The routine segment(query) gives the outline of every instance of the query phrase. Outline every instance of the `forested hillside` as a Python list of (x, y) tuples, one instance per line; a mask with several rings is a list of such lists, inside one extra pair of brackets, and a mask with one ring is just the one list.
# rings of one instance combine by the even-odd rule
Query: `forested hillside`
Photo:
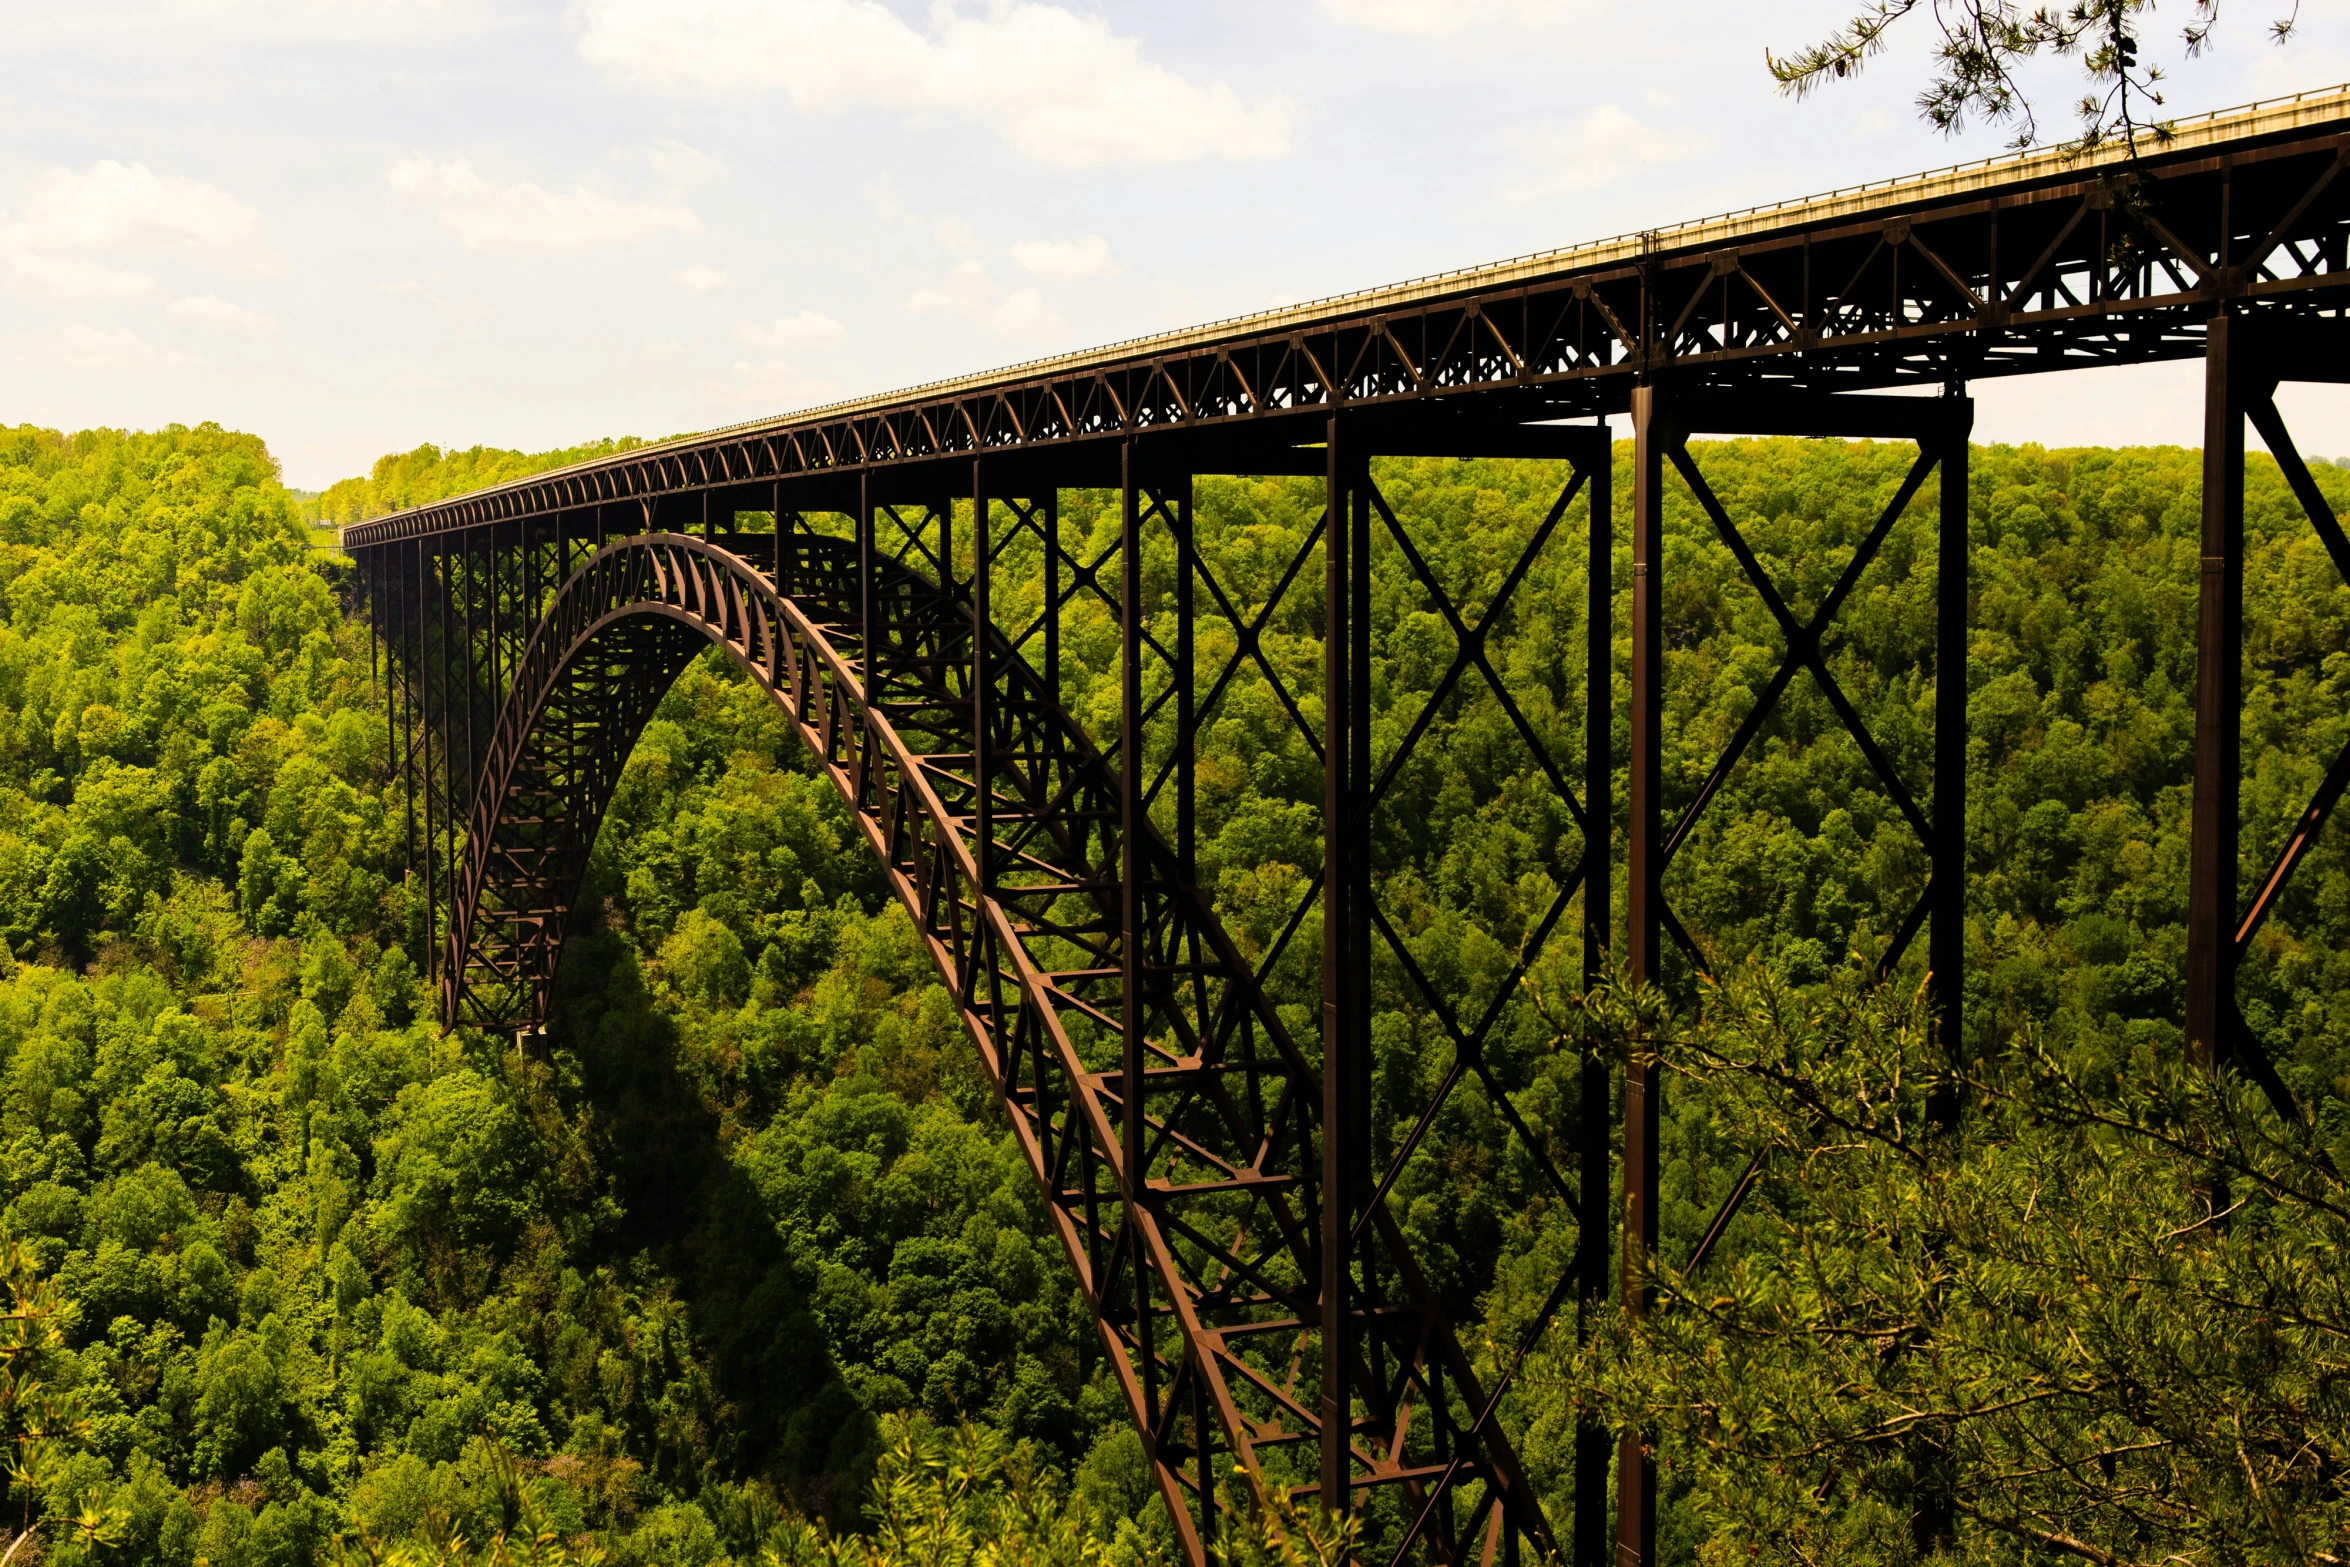
[[(1, 1518), (58, 1561), (291, 1564), (508, 1536), (589, 1542), (626, 1564), (817, 1560), (884, 1507), (926, 1507), (950, 1437), (982, 1478), (955, 1525), (1132, 1561), (1164, 1538), (1140, 1452), (1024, 1171), (916, 941), (766, 699), (717, 660), (689, 669), (632, 756), (589, 872), (599, 924), (573, 942), (546, 1048), (433, 1029), (366, 631), (260, 441), (207, 426), (148, 434), (0, 431), (0, 1225), (62, 1297), (56, 1341), (7, 1362), (70, 1400), (87, 1428), (31, 1442)], [(1820, 1321), (1866, 1320), (1881, 1362), (1949, 1367), (1952, 1389), (2145, 1384), (2218, 1352), (2214, 1341), (2079, 1335), (2105, 1362), (1968, 1338), (1970, 1299), (2016, 1310), (2015, 1269), (2034, 1270), (2040, 1322), (2107, 1290), (2141, 1320), (2235, 1324), (2226, 1376), (2250, 1489), (2223, 1521), (2235, 1560), (2267, 1560), (2259, 1519), (2336, 1506), (2338, 1459), (2269, 1461), (2292, 1423), (2333, 1442), (2332, 1161), (2227, 1150), (2239, 1106), (2160, 1075), (2178, 1052), (2199, 466), (2193, 452), (1984, 449), (1973, 460), (1970, 1034), (1960, 1061), (1931, 1056), (1906, 1009), (1918, 959), (1875, 996), (1854, 981), (1922, 885), (1923, 856), (1821, 697), (1800, 679), (1673, 869), (1671, 896), (1732, 990), (1675, 974), (1667, 1253), (1681, 1257), (1750, 1152), (1811, 1139), (1897, 1150), (1820, 1186), (1785, 1158), (1720, 1254), (1725, 1305), (1699, 1289), (1665, 1327), (1729, 1386), (1657, 1375), (1658, 1339), (1614, 1330), (1553, 1343), (1509, 1411), (1546, 1493), (1560, 1495), (1578, 1405), (1639, 1414), (1679, 1446), (1678, 1559), (1725, 1559), (1768, 1537), (1820, 1560), (1910, 1560), (1907, 1498), (1939, 1464), (2082, 1467), (2115, 1495), (2040, 1502), (1986, 1479), (1954, 1544), (1980, 1558), (2151, 1560), (2208, 1538), (2179, 1489), (2220, 1485), (2209, 1465), (2142, 1481), (2129, 1424), (2170, 1418), (2118, 1393), (2066, 1416), (2099, 1440), (2048, 1459), (2039, 1427), (1978, 1451), (1952, 1416), (1928, 1449), (1865, 1423), (1772, 1447), (1740, 1388), (1819, 1413), (1880, 1371), (1792, 1348)], [(1440, 1018), (1502, 995), (1581, 848), (1532, 748), (1580, 755), (1580, 511), (1498, 619), (1489, 655), (1524, 724), (1477, 678), (1443, 697), (1377, 835), (1380, 899), (1415, 967), (1382, 962), (1375, 1121), (1391, 1143), (1450, 1064)], [(2270, 463), (2253, 460), (2245, 863), (2260, 869), (2350, 727), (2350, 602)], [(1202, 877), (1306, 1037), (1316, 959), (1287, 930), (1319, 865), (1319, 765), (1271, 677), (1240, 672), (1201, 747)], [(1505, 1328), (1529, 1315), (1573, 1241), (1478, 1091), (1460, 1093), (1392, 1199), (1454, 1311)], [(1694, 505), (1668, 513), (1669, 778), (1692, 792), (1776, 663), (1776, 627)], [(1870, 445), (1754, 441), (1702, 449), (1711, 482), (1803, 614), (1899, 485), (1909, 454)], [(2245, 1012), (2329, 1135), (2350, 1092), (2350, 859), (2329, 836), (2247, 969)], [(1916, 791), (1930, 784), (1932, 517), (1905, 519), (1851, 602), (1830, 663)], [(1549, 464), (1394, 462), (1377, 477), (1468, 619), (1483, 610), (1564, 480)], [(1559, 964), (1540, 960), (1491, 1047), (1497, 1077), (1538, 1137), (1565, 1138), (1579, 1048), (1634, 1033), (1613, 996), (1586, 1019)], [(1201, 551), (1236, 603), (1264, 604), (1314, 525), (1312, 484), (1201, 480)], [(1383, 544), (1377, 555), (1380, 756), (1399, 744), (1454, 658), (1454, 635)], [(618, 447), (552, 453), (416, 450), (325, 492), (320, 514), (344, 521)], [(1302, 590), (1276, 603), (1262, 647), (1302, 715), (1318, 709), (1319, 611)], [(2217, 1168), (2250, 1205), (2201, 1274), (2155, 1244)], [(1102, 736), (1116, 729), (1107, 608), (1068, 635), (1069, 704)], [(1981, 1129), (1919, 1151), (1915, 1094), (1963, 1069)], [(1922, 1296), (1886, 1288), (1920, 1254), (1868, 1228), (1907, 1203), (1945, 1218)], [(2080, 1257), (2020, 1256), (2013, 1219), (2076, 1193)], [(2127, 1127), (2103, 1126), (2068, 1084), (2156, 1094)], [(1071, 548), (1115, 533), (1114, 497), (1066, 497)], [(1792, 1286), (1771, 1259), (1806, 1254), (1850, 1261)], [(2229, 1315), (2261, 1279), (2291, 1322)], [(0, 1386), (0, 1437), (32, 1429)]]
[(390, 453), (378, 459), (368, 475), (339, 481), (304, 504), (323, 523), (344, 524), (566, 465), (629, 450), (647, 443), (634, 437), (592, 441), (573, 447), (533, 453), (480, 446), (445, 451), (428, 443), (406, 453)]

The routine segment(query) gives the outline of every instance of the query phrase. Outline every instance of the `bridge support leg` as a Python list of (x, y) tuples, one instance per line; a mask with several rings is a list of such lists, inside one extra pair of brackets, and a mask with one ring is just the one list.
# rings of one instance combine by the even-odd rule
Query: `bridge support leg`
[(1355, 1358), (1349, 1307), (1355, 1294), (1353, 1224), (1368, 1172), (1369, 1008), (1369, 925), (1366, 799), (1370, 781), (1367, 460), (1351, 446), (1352, 431), (1333, 417), (1327, 431), (1324, 664), (1324, 828), (1322, 993), (1321, 1312), (1320, 1495), (1325, 1509), (1336, 1514), (1350, 1508)]
[[(1921, 450), (1933, 450), (1940, 476), (1937, 539), (1934, 778), (1928, 902), (1928, 997), (1937, 1039), (1952, 1066), (1964, 1060), (1963, 1016), (1965, 887), (1969, 526), (1968, 469), (1972, 406), (1955, 385), (1945, 399), (1947, 421), (1936, 435), (1921, 436)], [(1923, 1426), (1909, 1436), (1909, 1459), (1916, 1479), (1911, 1518), (1912, 1545), (1922, 1558), (1952, 1547), (1957, 1520), (1946, 1433)], [(1955, 1080), (1929, 1095), (1925, 1112), (1935, 1133), (1955, 1130), (1962, 1108)]]
[[(1120, 731), (1118, 743), (1119, 941), (1121, 976), (1120, 1166), (1125, 1178), (1127, 1269), (1132, 1284), (1136, 1365), (1144, 1408), (1152, 1413), (1152, 1428), (1143, 1432), (1147, 1458), (1164, 1473), (1168, 1462), (1160, 1450), (1161, 1366), (1153, 1320), (1152, 1269), (1142, 1238), (1147, 1205), (1148, 1133), (1147, 1091), (1150, 976), (1146, 951), (1143, 838), (1145, 831), (1142, 659), (1143, 646), (1142, 527), (1147, 504), (1135, 441), (1129, 438), (1121, 446), (1120, 587)], [(1201, 1518), (1212, 1515), (1212, 1503), (1202, 1497)]]
[[(1612, 931), (1613, 843), (1613, 585), (1612, 458), (1602, 444), (1591, 472), (1588, 508), (1584, 807), (1587, 826), (1585, 847), (1583, 980), (1587, 991), (1604, 982)], [(1610, 1069), (1604, 1053), (1587, 1049), (1581, 1068), (1577, 1133), (1578, 1309), (1585, 1318), (1603, 1304), (1608, 1286), (1613, 1156), (1610, 1122)], [(1574, 1567), (1604, 1567), (1609, 1555), (1610, 1434), (1603, 1424), (1588, 1419), (1578, 1424), (1575, 1449), (1573, 1551)]]
[[(1661, 774), (1661, 720), (1664, 673), (1661, 596), (1663, 473), (1666, 450), (1678, 442), (1661, 389), (1651, 384), (1632, 393), (1634, 460), (1631, 530), (1631, 664), (1629, 728), (1626, 969), (1632, 984), (1661, 984), (1663, 833)], [(1625, 1068), (1623, 1169), (1622, 1302), (1628, 1317), (1643, 1317), (1654, 1302), (1648, 1280), (1648, 1259), (1657, 1245), (1661, 1082), (1635, 1040)], [(1616, 1561), (1619, 1567), (1651, 1567), (1655, 1560), (1657, 1508), (1656, 1464), (1643, 1432), (1625, 1430), (1618, 1439)]]
[(878, 563), (875, 536), (876, 517), (871, 473), (867, 470), (859, 472), (857, 512), (855, 519), (858, 552), (857, 611), (860, 668), (866, 680), (871, 681), (875, 665), (873, 651), (877, 635), (874, 621)]
[(971, 756), (974, 828), (971, 840), (980, 896), (991, 895), (996, 881), (994, 830), (995, 671), (991, 667), (992, 561), (989, 477), (985, 460), (974, 460), (972, 467), (972, 530), (973, 552), (970, 607), (970, 697), (972, 705)]
[(2248, 367), (2230, 344), (2237, 326), (2223, 313), (2207, 326), (2194, 772), (2190, 860), (2185, 1024), (2189, 1057), (2199, 1066), (2213, 1066), (2225, 1052), (2224, 1037), (2233, 1007), (2240, 762), (2245, 388)]
[[(394, 602), (398, 640), (407, 650), (406, 664), (401, 673), (405, 828), (410, 899), (422, 885), (425, 928), (420, 942), (414, 929), (404, 922), (403, 936), (421, 951), (411, 951), (421, 970), (429, 977), (432, 961), (430, 925), (433, 891), (429, 856), (430, 798), (424, 787), (425, 768), (420, 767), (419, 746), (423, 731), (419, 711), (424, 665), (421, 624), (417, 611), (416, 577), (420, 543), (394, 544), (387, 553), (399, 586)], [(423, 837), (419, 838), (418, 801), (424, 801)], [(428, 851), (420, 862), (419, 846)]]
[(416, 659), (418, 728), (421, 750), (416, 782), (423, 801), (422, 859), (425, 896), (422, 933), (423, 971), (429, 987), (439, 974), (437, 844), (439, 825), (433, 778), (436, 706), (432, 684), (433, 654), (426, 606), (433, 602), (427, 588), (428, 548), (424, 540), (411, 543), (411, 558), (406, 567), (412, 598), (410, 608)]
[[(441, 842), (435, 848), (443, 849), (441, 889), (446, 896), (456, 877), (453, 815), (458, 803), (457, 770), (454, 760), (453, 684), (455, 676), (454, 645), (450, 600), (454, 587), (453, 556), (446, 549), (434, 549), (427, 585), (438, 601), (437, 658), (439, 680)], [(448, 925), (442, 907), (436, 902), (434, 938), (443, 1019), (454, 1016), (457, 985), (442, 944)]]
[[(1191, 874), (1181, 846), (1190, 789), (1189, 600), (1179, 583), (1189, 568), (1189, 474), (1166, 454), (1129, 439), (1121, 449), (1120, 539), (1047, 606), (1048, 618), (1079, 592), (1098, 592), (1097, 570), (1116, 554), (1120, 708), (1116, 802), (1119, 893), (1115, 912), (1120, 970), (1119, 1164), (1126, 1210), (1105, 1313), (1131, 1313), (1134, 1372), (1144, 1416), (1143, 1439), (1187, 1561), (1206, 1562), (1217, 1528), (1218, 1454), (1227, 1454), (1236, 1475), (1252, 1464), (1218, 1360), (1222, 1350), (1201, 1331), (1195, 1300), (1171, 1267), (1167, 1241), (1184, 1197), (1184, 1140), (1204, 1126), (1194, 1065), (1229, 1060), (1193, 976), (1201, 951), (1173, 911)], [(1151, 570), (1154, 545), (1173, 543), (1178, 622), (1172, 642), (1153, 622), (1163, 602)], [(1049, 557), (1059, 549), (1054, 508), (1041, 500), (1031, 511)], [(1179, 721), (1169, 756), (1153, 744), (1164, 709)], [(1169, 814), (1180, 828), (1176, 843), (1153, 845)], [(1153, 814), (1168, 786), (1179, 792), (1170, 810)]]
[[(1969, 462), (1972, 404), (1954, 396), (1950, 423), (1941, 436), (1939, 514), (1937, 542), (1935, 747), (1930, 886), (1933, 890), (1928, 955), (1935, 1018), (1944, 1046), (1955, 1061), (1963, 1047), (1964, 931), (1965, 912), (1969, 570)], [(1954, 1093), (1949, 1104), (1936, 1108), (1954, 1121), (1957, 1109)]]

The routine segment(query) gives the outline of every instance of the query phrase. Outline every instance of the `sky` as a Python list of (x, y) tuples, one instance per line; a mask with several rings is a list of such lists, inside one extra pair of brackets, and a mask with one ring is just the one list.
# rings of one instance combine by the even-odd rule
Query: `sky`
[[(0, 0), (0, 421), (66, 429), (214, 420), (264, 436), (292, 484), (314, 489), (424, 441), (542, 449), (602, 436), (678, 433), (2000, 152), (2006, 130), (1939, 135), (1915, 114), (1928, 40), (1922, 10), (1862, 76), (1798, 103), (1776, 93), (1764, 57), (1811, 43), (1846, 13), (1814, 0), (877, 0)], [(2197, 371), (2184, 365), (1982, 384), (1977, 437), (2057, 444), (2197, 440)], [(2257, 0), (2229, 0), (2211, 50), (2174, 72), (2167, 112), (2192, 113), (2350, 80), (2350, 15), (2309, 7), (2289, 47), (2270, 44)], [(2350, 453), (2350, 393), (2296, 387), (2282, 399), (2306, 450)], [(2037, 72), (2055, 137), (2077, 88), (2062, 67)], [(2166, 38), (2188, 18), (2183, 0), (2166, 0), (2147, 31)]]

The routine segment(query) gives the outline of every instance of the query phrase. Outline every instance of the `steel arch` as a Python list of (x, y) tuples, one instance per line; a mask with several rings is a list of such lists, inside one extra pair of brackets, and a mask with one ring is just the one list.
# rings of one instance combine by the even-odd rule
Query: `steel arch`
[[(674, 533), (635, 535), (602, 547), (564, 582), (531, 635), (480, 763), (443, 966), (445, 1015), (492, 1027), (540, 1018), (589, 847), (628, 750), (672, 680), (707, 642), (721, 645), (779, 705), (847, 803), (958, 1005), (1084, 1290), (1190, 1560), (1203, 1561), (1226, 1479), (1312, 1496), (1321, 1432), (1315, 1377), (1321, 1331), (1319, 1075), (1288, 1037), (1250, 969), (1147, 819), (1127, 838), (1116, 773), (999, 631), (990, 630), (983, 701), (973, 687), (969, 605), (903, 568), (879, 574), (870, 645), (859, 634), (859, 557), (848, 542), (796, 531), (774, 538), (775, 575), (721, 544)], [(1550, 1553), (1554, 1537), (1478, 1379), (1381, 1198), (1358, 1228), (1397, 1284), (1383, 1305), (1350, 1288), (1338, 1319), (1355, 1384), (1384, 1390), (1349, 1413), (1349, 1489), (1397, 1488), (1416, 1523), (1395, 1554), (1455, 1561), (1505, 1535)], [(1143, 1039), (1126, 1040), (1127, 928), (1138, 937)]]

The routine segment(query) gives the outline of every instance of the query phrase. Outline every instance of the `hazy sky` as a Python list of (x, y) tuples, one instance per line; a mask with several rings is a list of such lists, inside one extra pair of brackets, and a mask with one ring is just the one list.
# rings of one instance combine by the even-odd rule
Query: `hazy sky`
[[(1936, 136), (1912, 112), (1926, 37), (1916, 33), (1854, 83), (1799, 105), (1774, 95), (1762, 55), (1799, 46), (1839, 17), (1837, 3), (1615, 0), (523, 0), (0, 0), (0, 420), (68, 428), (213, 419), (265, 435), (294, 484), (315, 487), (424, 440), (543, 448), (605, 434), (668, 434), (1992, 153), (2004, 133)], [(1983, 435), (2054, 442), (2195, 439), (2191, 366), (2098, 383), (2077, 376), (1983, 386)], [(2350, 79), (2350, 18), (2308, 7), (2292, 48), (2264, 42), (2265, 12), (2231, 0), (2214, 50), (2172, 80), (2170, 110), (2189, 113)], [(2296, 398), (2306, 448), (2350, 451), (2350, 400)], [(2069, 82), (2056, 76), (2048, 132), (2061, 136)], [(2187, 17), (2172, 0), (2150, 26), (2166, 35)]]

